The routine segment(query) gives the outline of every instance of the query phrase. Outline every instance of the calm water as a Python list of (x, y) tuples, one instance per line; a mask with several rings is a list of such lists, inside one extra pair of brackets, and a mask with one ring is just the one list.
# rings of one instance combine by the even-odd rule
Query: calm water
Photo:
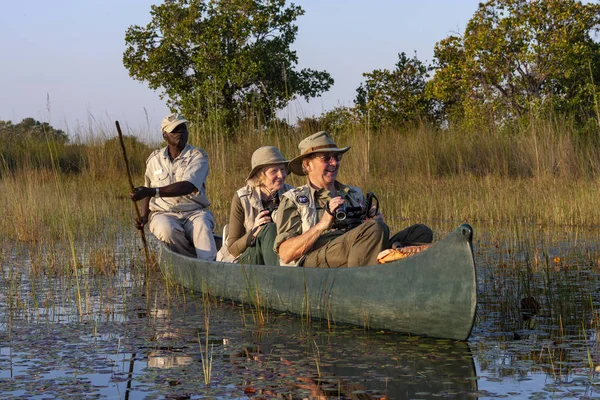
[(472, 336), (467, 343), (414, 337), (347, 326), (333, 326), (269, 312), (262, 313), (267, 322), (259, 328), (255, 311), (247, 307), (208, 300), (173, 287), (166, 288), (159, 272), (152, 272), (149, 285), (143, 286), (142, 271), (130, 268), (131, 254), (116, 254), (114, 260), (118, 267), (113, 275), (99, 274), (85, 263), (78, 269), (79, 301), (75, 279), (59, 273), (29, 273), (50, 261), (25, 248), (5, 245), (1, 254), (2, 272), (0, 283), (0, 393), (2, 398), (113, 398), (117, 399), (274, 398), (292, 399), (313, 398), (370, 399), (441, 398), (600, 398), (600, 360), (598, 330), (599, 281), (598, 236), (597, 232), (545, 232), (536, 228), (531, 232), (479, 235), (474, 245), (479, 283), (478, 315)]

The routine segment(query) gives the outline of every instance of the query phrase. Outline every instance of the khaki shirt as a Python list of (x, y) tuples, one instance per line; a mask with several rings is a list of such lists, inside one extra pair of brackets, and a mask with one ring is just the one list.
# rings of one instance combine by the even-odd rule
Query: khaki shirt
[[(290, 238), (298, 236), (302, 234), (302, 220), (296, 204), (287, 197), (283, 197), (276, 217), (277, 231), (274, 248), (277, 254), (280, 244)], [(325, 211), (325, 206), (331, 198), (331, 194), (329, 190), (325, 189), (315, 189), (308, 185), (311, 194), (315, 200), (317, 215), (316, 221), (320, 221)], [(337, 190), (337, 195), (342, 197), (345, 201), (347, 207), (364, 206), (364, 198), (360, 192), (361, 201), (357, 205), (357, 202), (352, 200), (352, 196), (348, 193), (352, 191), (356, 194), (356, 188), (341, 183), (337, 181), (334, 184)], [(317, 240), (311, 250), (315, 250), (337, 237), (347, 232), (347, 229), (337, 227), (335, 223), (332, 227), (321, 235)]]
[(155, 151), (148, 157), (145, 178), (145, 187), (162, 187), (176, 182), (187, 181), (193, 184), (197, 190), (185, 196), (159, 198), (155, 197), (151, 198), (149, 206), (151, 211), (162, 211), (179, 212), (192, 211), (208, 207), (210, 203), (206, 196), (206, 179), (209, 172), (208, 154), (203, 150), (187, 144), (180, 155), (172, 161), (169, 156), (167, 147)]

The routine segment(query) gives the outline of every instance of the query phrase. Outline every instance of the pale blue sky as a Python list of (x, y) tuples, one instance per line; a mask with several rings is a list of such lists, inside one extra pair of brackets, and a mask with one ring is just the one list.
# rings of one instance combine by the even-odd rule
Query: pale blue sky
[[(150, 21), (150, 5), (158, 2), (149, 0), (31, 0), (9, 1), (3, 0), (0, 16), (0, 120), (11, 120), (16, 123), (27, 117), (49, 122), (73, 135), (108, 126), (111, 130), (114, 119), (137, 132), (147, 131), (146, 109), (151, 130), (157, 139), (160, 121), (168, 112), (165, 102), (144, 83), (131, 79), (122, 63), (125, 30), (132, 24), (144, 25)], [(290, 117), (317, 115), (338, 105), (351, 106), (358, 86), (363, 80), (362, 73), (384, 68), (393, 68), (400, 51), (412, 55), (415, 50), (422, 61), (431, 62), (434, 44), (451, 34), (462, 31), (477, 7), (479, 0), (423, 0), (419, 1), (387, 0), (302, 0), (294, 2), (304, 8), (306, 14), (297, 20), (299, 30), (294, 46), (299, 58), (299, 68), (307, 67), (330, 72), (336, 84), (320, 98), (314, 99), (308, 104), (303, 101), (294, 102), (281, 115)]]

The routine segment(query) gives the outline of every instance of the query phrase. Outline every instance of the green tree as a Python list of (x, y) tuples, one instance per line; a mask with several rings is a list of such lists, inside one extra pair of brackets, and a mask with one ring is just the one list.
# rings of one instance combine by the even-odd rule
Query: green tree
[(437, 106), (437, 112), (442, 120), (449, 121), (462, 121), (465, 117), (464, 110), (465, 106), (464, 102), (468, 99), (468, 89), (470, 86), (466, 80), (465, 72), (466, 70), (464, 48), (461, 37), (456, 36), (451, 36), (437, 43), (434, 48), (434, 56), (436, 72), (434, 78), (427, 83), (426, 90), (426, 96), (431, 99), (434, 99)]
[(0, 121), (0, 138), (7, 141), (17, 141), (21, 142), (28, 141), (44, 141), (49, 140), (61, 143), (68, 143), (68, 137), (66, 133), (60, 129), (56, 129), (46, 122), (41, 122), (31, 118), (26, 118), (16, 125), (9, 121)]
[(128, 28), (125, 37), (126, 46), (123, 61), (131, 77), (148, 83), (150, 88), (161, 91), (161, 95), (172, 109), (177, 109), (196, 122), (205, 123), (211, 120), (232, 129), (243, 118), (257, 117), (262, 124), (274, 117), (276, 110), (283, 108), (289, 101), (301, 96), (307, 99), (320, 95), (331, 87), (333, 80), (327, 72), (308, 69), (296, 70), (297, 55), (290, 47), (295, 39), (298, 27), (293, 22), (305, 12), (298, 6), (291, 4), (287, 7), (284, 0), (167, 0), (163, 4), (151, 6), (152, 21), (144, 27), (135, 25)]
[(598, 29), (600, 21), (600, 5), (583, 3), (575, 0), (491, 0), (480, 4), (467, 26), (463, 37), (451, 36), (436, 44), (434, 59), (436, 72), (427, 91), (444, 104), (444, 110), (448, 119), (462, 117), (472, 124), (492, 121), (498, 123), (549, 110), (565, 113), (576, 113), (579, 120), (589, 118), (594, 111), (594, 98), (600, 76), (600, 48), (590, 35)]
[(362, 74), (367, 79), (357, 89), (357, 96), (355, 100), (356, 107), (362, 119), (368, 117), (370, 125), (375, 128), (379, 128), (387, 126), (399, 126), (409, 123), (421, 122), (431, 116), (432, 105), (425, 95), (425, 90), (429, 68), (418, 59), (416, 55), (411, 59), (403, 52), (398, 55), (398, 60), (393, 71), (385, 69)]
[(322, 114), (319, 119), (321, 125), (323, 129), (331, 133), (334, 137), (350, 133), (360, 127), (360, 119), (357, 113), (356, 107), (351, 108), (343, 106), (338, 106)]

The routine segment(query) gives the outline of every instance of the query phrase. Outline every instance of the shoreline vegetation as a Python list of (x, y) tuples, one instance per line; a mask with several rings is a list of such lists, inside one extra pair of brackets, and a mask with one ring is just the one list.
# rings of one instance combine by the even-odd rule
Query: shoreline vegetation
[[(583, 227), (593, 228), (600, 225), (600, 204), (598, 174), (600, 170), (600, 137), (596, 133), (582, 132), (565, 122), (538, 120), (511, 132), (489, 129), (468, 133), (455, 129), (442, 130), (424, 126), (373, 133), (359, 126), (333, 135), (338, 144), (353, 147), (341, 163), (340, 180), (377, 193), (386, 220), (394, 227), (416, 222), (433, 223), (491, 223)], [(66, 240), (70, 231), (78, 241), (114, 240), (123, 227), (133, 226), (133, 207), (128, 197), (127, 177), (116, 133), (106, 128), (83, 142), (68, 144), (64, 141), (44, 140), (4, 141), (0, 161), (0, 201), (4, 206), (4, 216), (0, 225), (5, 239), (28, 242)], [(261, 145), (276, 145), (289, 160), (297, 155), (297, 142), (322, 127), (292, 128), (286, 126), (261, 132), (242, 132), (232, 137), (192, 130), (189, 142), (206, 150), (211, 158), (207, 190), (217, 225), (216, 234), (227, 221), (231, 199), (235, 190), (243, 185), (252, 152)], [(142, 185), (146, 159), (150, 152), (162, 144), (149, 145), (126, 133), (126, 144), (135, 185)], [(304, 183), (302, 178), (291, 175), (290, 180), (295, 187)], [(65, 215), (69, 216), (66, 227)]]

